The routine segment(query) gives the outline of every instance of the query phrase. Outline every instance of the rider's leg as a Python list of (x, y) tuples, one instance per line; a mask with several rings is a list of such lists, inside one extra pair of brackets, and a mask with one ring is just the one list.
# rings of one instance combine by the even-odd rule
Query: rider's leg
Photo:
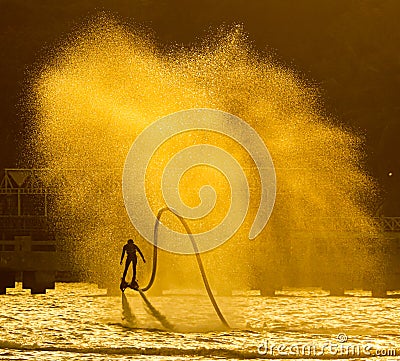
[(127, 272), (128, 271), (131, 260), (128, 256), (126, 259), (124, 273), (123, 271), (123, 275), (122, 278), (124, 282), (125, 280), (125, 279)]
[(136, 281), (136, 273), (137, 259), (135, 256), (132, 260), (132, 269), (133, 273), (132, 278), (132, 283), (135, 283)]

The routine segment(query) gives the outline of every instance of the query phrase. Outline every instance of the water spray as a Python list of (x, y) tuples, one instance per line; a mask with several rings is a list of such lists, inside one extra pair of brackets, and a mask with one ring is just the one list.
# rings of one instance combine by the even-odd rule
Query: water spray
[[(326, 273), (328, 281), (337, 284), (336, 278), (331, 276), (333, 270), (356, 276), (380, 269), (381, 258), (369, 250), (378, 237), (374, 221), (369, 212), (375, 201), (375, 184), (359, 164), (364, 164), (363, 145), (361, 138), (339, 127), (323, 112), (318, 91), (300, 78), (291, 70), (281, 66), (268, 55), (255, 52), (241, 28), (223, 29), (194, 47), (161, 53), (151, 41), (133, 28), (125, 26), (115, 19), (104, 16), (91, 23), (52, 54), (51, 59), (39, 69), (32, 80), (26, 104), (34, 123), (26, 151), (26, 166), (51, 169), (44, 179), (45, 185), (54, 190), (52, 205), (60, 234), (64, 235), (72, 264), (90, 276), (87, 280), (112, 285), (118, 274), (113, 260), (120, 251), (117, 240), (139, 230), (125, 214), (120, 190), (121, 170), (130, 147), (144, 129), (162, 117), (184, 109), (204, 108), (217, 109), (237, 116), (254, 128), (267, 145), (275, 166), (279, 187), (273, 214), (266, 230), (253, 242), (243, 243), (262, 199), (260, 178), (256, 175), (258, 167), (244, 149), (227, 137), (218, 133), (201, 130), (181, 133), (161, 146), (151, 160), (146, 176), (146, 190), (153, 218), (162, 203), (177, 211), (190, 223), (200, 252), (206, 243), (197, 236), (225, 218), (228, 202), (216, 202), (216, 208), (204, 224), (193, 221), (179, 207), (163, 198), (160, 189), (163, 172), (174, 154), (182, 154), (184, 148), (205, 144), (221, 148), (243, 164), (251, 195), (248, 216), (243, 227), (229, 239), (232, 247), (224, 246), (202, 256), (203, 261), (226, 254), (225, 260), (209, 271), (221, 285), (221, 274), (231, 277), (239, 275), (237, 285), (245, 288), (256, 278), (255, 287), (262, 288), (267, 277), (289, 283), (294, 275), (300, 282), (310, 282), (310, 274), (319, 278)], [(195, 176), (182, 177), (182, 196), (186, 204), (196, 204), (199, 195), (192, 190), (204, 180), (214, 185), (219, 197), (230, 193), (225, 178), (210, 167), (193, 169)], [(186, 242), (180, 242), (177, 237), (163, 237), (158, 246), (183, 245), (192, 253), (193, 247), (182, 232)], [(328, 250), (325, 262), (317, 262), (303, 255), (312, 253), (319, 243)], [(142, 221), (148, 222), (148, 240), (153, 238), (154, 220), (140, 214)], [(284, 269), (280, 266), (287, 260), (288, 249), (294, 256)], [(237, 122), (228, 124), (226, 129), (237, 129)], [(337, 230), (345, 235), (338, 245)], [(264, 258), (266, 250), (274, 253), (275, 257)], [(343, 248), (349, 249), (347, 258), (342, 258)], [(240, 245), (245, 245), (245, 252), (235, 252)], [(82, 171), (70, 172), (78, 164)], [(228, 231), (236, 229), (229, 223)], [(97, 250), (97, 256), (93, 257), (93, 249)], [(349, 264), (349, 257), (357, 261)], [(241, 267), (251, 262), (252, 267)]]
[(147, 298), (140, 288), (138, 291), (145, 305), (145, 308), (147, 312), (153, 316), (167, 329), (172, 331), (176, 328), (168, 321), (166, 317), (159, 312), (151, 303)]
[(129, 303), (125, 294), (123, 292), (122, 294), (122, 300), (123, 316), (123, 320), (126, 320), (129, 326), (134, 326), (137, 324), (137, 320), (135, 316), (130, 307)]

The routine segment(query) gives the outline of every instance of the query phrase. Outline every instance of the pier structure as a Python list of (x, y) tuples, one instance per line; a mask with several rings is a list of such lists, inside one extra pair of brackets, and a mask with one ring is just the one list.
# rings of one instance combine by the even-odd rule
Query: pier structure
[(0, 184), (0, 294), (6, 293), (6, 288), (14, 288), (16, 281), (22, 281), (23, 289), (30, 289), (32, 294), (45, 293), (47, 289), (51, 289), (55, 287), (56, 273), (60, 267), (59, 254), (54, 235), (51, 231), (50, 227), (48, 207), (49, 191), (43, 184), (39, 175), (40, 171), (32, 169), (6, 169)]

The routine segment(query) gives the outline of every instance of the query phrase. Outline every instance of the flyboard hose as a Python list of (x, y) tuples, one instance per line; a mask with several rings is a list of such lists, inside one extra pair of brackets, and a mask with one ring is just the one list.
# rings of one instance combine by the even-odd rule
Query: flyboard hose
[(153, 259), (153, 264), (151, 276), (149, 282), (146, 287), (140, 289), (140, 291), (144, 292), (149, 290), (152, 286), (155, 280), (157, 265), (157, 259), (158, 249), (157, 245), (158, 237), (158, 230), (161, 216), (165, 211), (169, 211), (178, 218), (184, 227), (191, 241), (193, 248), (195, 252), (197, 263), (202, 276), (203, 282), (210, 300), (220, 320), (225, 327), (229, 329), (230, 327), (223, 315), (215, 299), (209, 284), (203, 265), (198, 248), (192, 233), (185, 219), (180, 216), (174, 212), (168, 207), (166, 207), (159, 210), (154, 228), (154, 236)]

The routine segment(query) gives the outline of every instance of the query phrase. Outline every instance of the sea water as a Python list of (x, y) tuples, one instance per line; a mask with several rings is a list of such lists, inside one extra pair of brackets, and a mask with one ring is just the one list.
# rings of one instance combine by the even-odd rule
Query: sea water
[(138, 293), (127, 289), (125, 302), (120, 295), (108, 296), (106, 291), (93, 284), (81, 283), (57, 283), (55, 290), (48, 290), (46, 295), (32, 295), (19, 284), (0, 297), (0, 360), (213, 360), (310, 358), (317, 359), (382, 359), (375, 354), (385, 355), (387, 360), (400, 359), (400, 301), (395, 293), (388, 298), (372, 298), (366, 291), (354, 291), (344, 297), (329, 297), (325, 291), (317, 289), (285, 289), (274, 297), (262, 297), (253, 292), (237, 293), (229, 297), (215, 297), (232, 329), (228, 330), (223, 328), (206, 295), (199, 292), (170, 292), (161, 296), (148, 296), (149, 302), (173, 327), (173, 331), (166, 329), (146, 307)]

